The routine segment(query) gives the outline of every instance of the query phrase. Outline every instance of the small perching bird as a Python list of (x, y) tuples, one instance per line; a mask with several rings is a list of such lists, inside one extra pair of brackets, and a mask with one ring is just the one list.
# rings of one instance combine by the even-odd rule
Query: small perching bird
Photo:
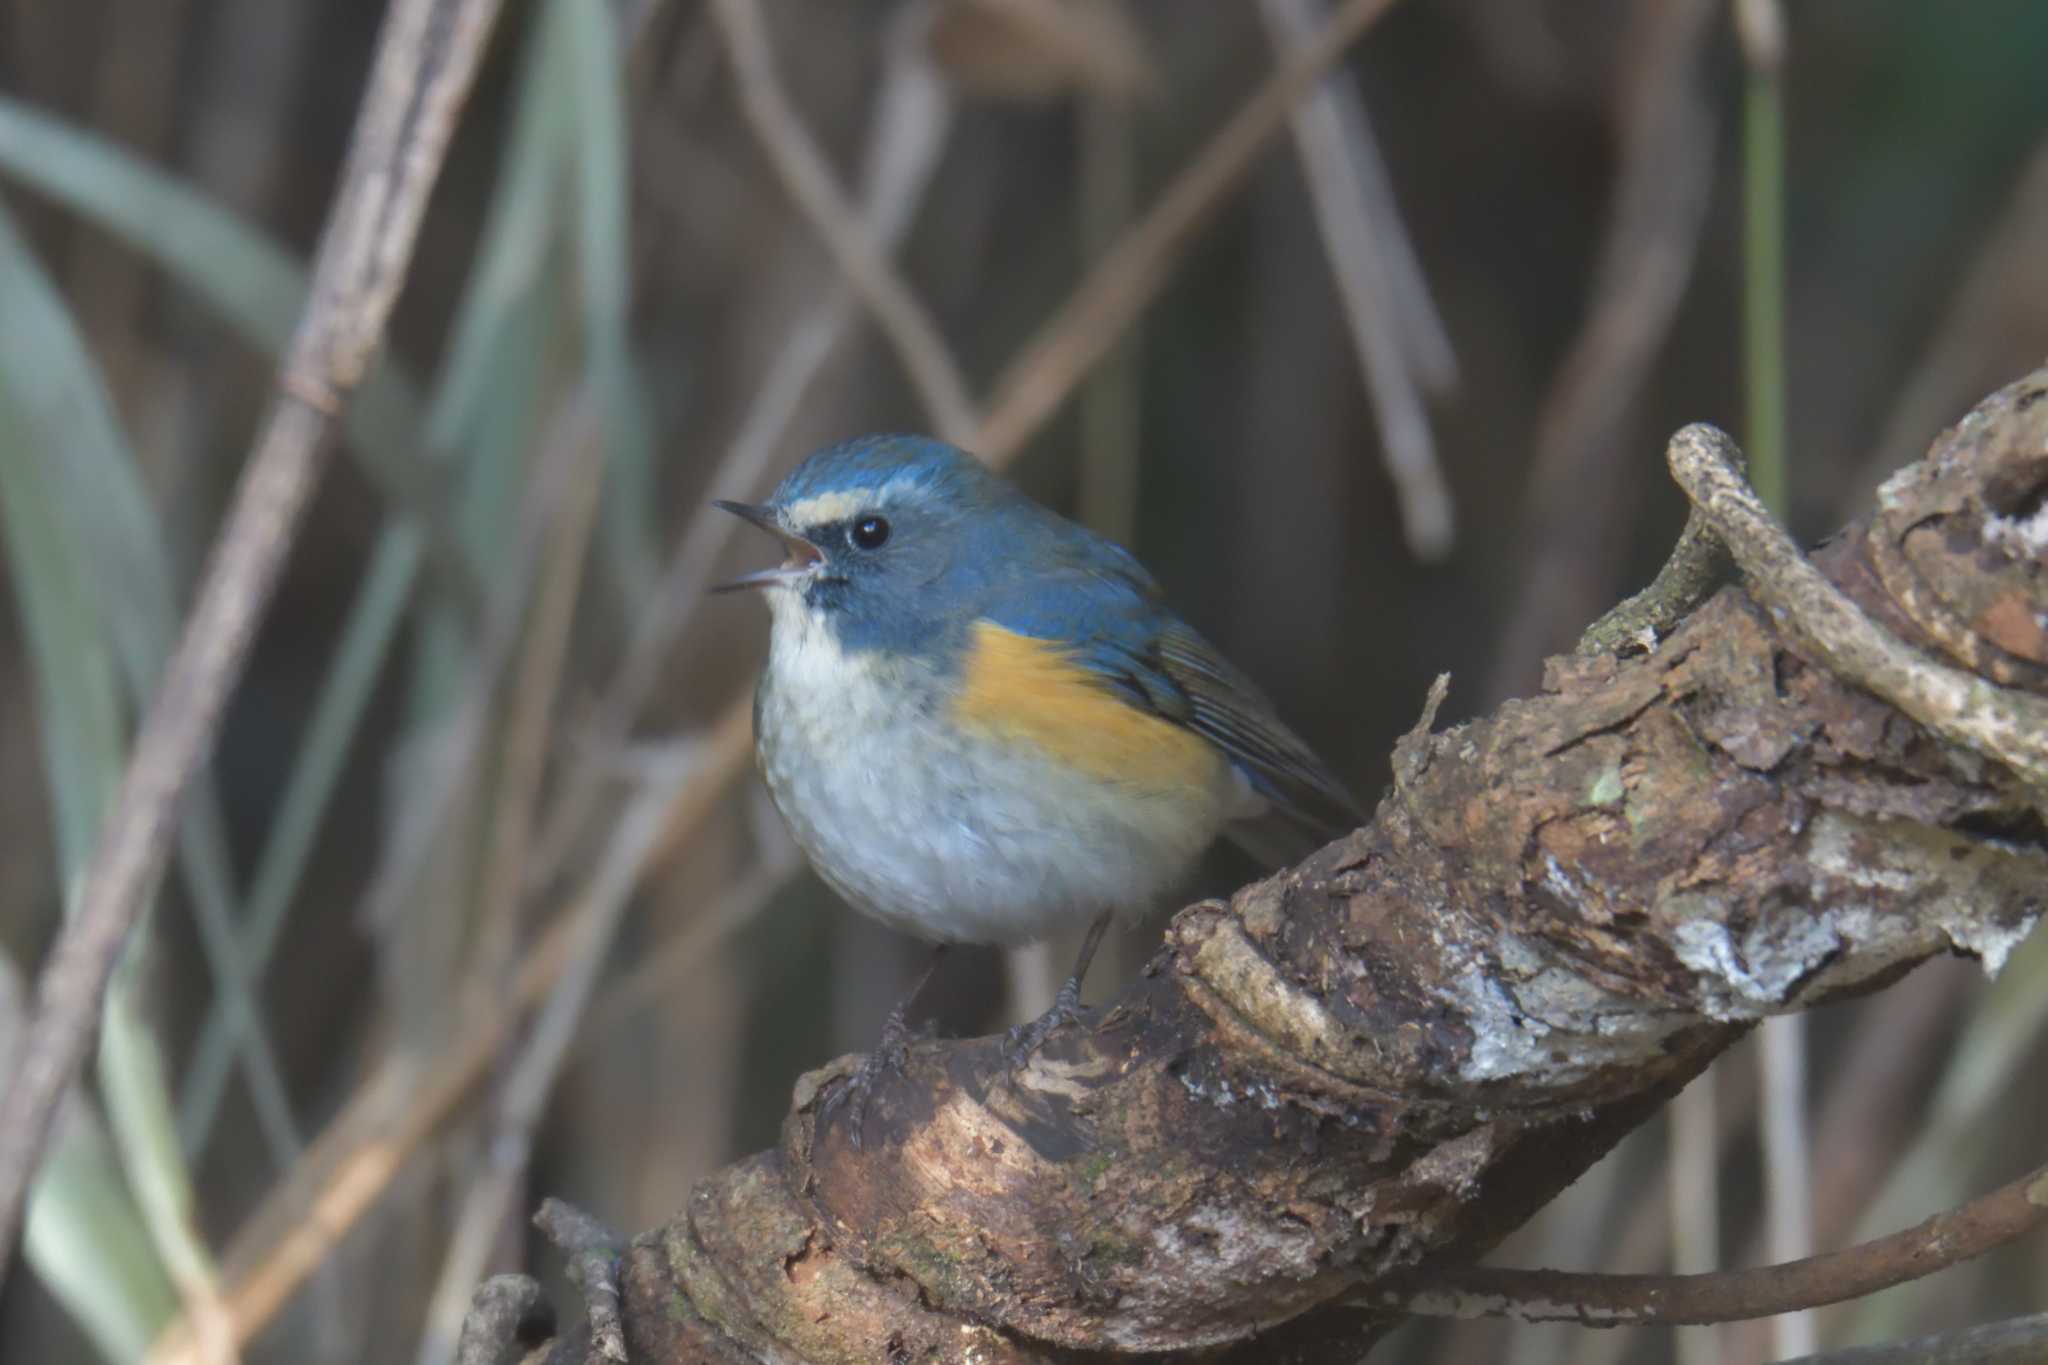
[[(931, 943), (1025, 943), (1088, 924), (1082, 955), (1050, 1012), (1010, 1036), (1013, 1066), (1076, 1012), (1080, 981), (1113, 914), (1146, 912), (1186, 877), (1218, 833), (1227, 833), (1268, 864), (1288, 862), (1361, 822), (1359, 805), (1309, 748), (1282, 723), (1259, 690), (1166, 606), (1153, 579), (1126, 550), (1041, 506), (959, 450), (929, 438), (878, 435), (832, 446), (804, 460), (762, 505), (717, 504), (779, 538), (786, 561), (725, 586), (765, 588), (773, 619), (769, 658), (755, 698), (756, 755), (775, 804), (817, 873), (857, 910)], [(900, 1061), (911, 992), (853, 1085), (855, 1145), (865, 1092), (879, 1068)]]

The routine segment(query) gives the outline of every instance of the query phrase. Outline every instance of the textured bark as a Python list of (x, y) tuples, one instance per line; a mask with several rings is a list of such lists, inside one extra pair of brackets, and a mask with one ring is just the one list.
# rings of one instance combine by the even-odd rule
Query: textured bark
[[(1371, 824), (1283, 874), (1181, 912), (1142, 978), (1086, 1025), (1059, 1032), (1015, 1083), (1004, 1081), (997, 1040), (927, 1043), (871, 1099), (864, 1153), (819, 1104), (847, 1061), (801, 1079), (781, 1145), (707, 1179), (673, 1223), (634, 1242), (624, 1261), (625, 1326), (635, 1362), (1042, 1362), (1176, 1351), (1224, 1361), (1355, 1360), (1388, 1319), (1342, 1306), (1360, 1287), (1419, 1266), (1469, 1263), (1546, 1202), (1761, 1017), (1876, 988), (1934, 953), (1964, 952), (1994, 969), (2036, 922), (2048, 885), (2048, 796), (1996, 759), (1941, 741), (1884, 700), (1814, 663), (1742, 587), (1716, 594), (1650, 651), (1552, 661), (1542, 693), (1438, 734), (1421, 725), (1396, 747), (1393, 782)], [(2048, 372), (1997, 393), (1885, 490), (1876, 517), (1833, 540), (1815, 559), (1831, 582), (1899, 638), (2008, 690), (2048, 692)], [(543, 1358), (582, 1360), (574, 1332)]]

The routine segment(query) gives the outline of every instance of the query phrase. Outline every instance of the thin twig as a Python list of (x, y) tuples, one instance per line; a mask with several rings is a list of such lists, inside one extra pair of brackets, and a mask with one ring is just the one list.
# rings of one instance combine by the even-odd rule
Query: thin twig
[(1481, 1267), (1433, 1267), (1416, 1281), (1377, 1286), (1353, 1300), (1361, 1306), (1448, 1317), (1509, 1316), (1532, 1322), (1568, 1321), (1596, 1327), (1727, 1322), (1776, 1315), (1864, 1296), (1979, 1256), (2048, 1222), (2048, 1165), (1964, 1205), (1896, 1233), (1838, 1251), (1771, 1266), (1698, 1275), (1620, 1275)]
[(497, 778), (493, 784), (490, 843), (480, 871), (475, 943), (465, 968), (472, 989), (492, 990), (515, 959), (520, 937), (524, 863), (531, 846), (565, 658), (607, 468), (608, 440), (600, 425), (597, 405), (586, 397), (571, 404), (550, 443), (574, 449), (576, 466), (547, 536), (540, 579), (512, 675), (501, 742), (497, 745)]
[(601, 1045), (612, 1031), (635, 1017), (641, 1011), (673, 995), (685, 974), (702, 965), (711, 949), (757, 917), (777, 890), (787, 882), (802, 863), (795, 843), (785, 834), (741, 877), (722, 890), (708, 908), (694, 913), (688, 922), (630, 970), (607, 986), (602, 1000), (593, 1007), (575, 1043), (578, 1050)]
[(515, 1344), (535, 1345), (554, 1333), (554, 1319), (551, 1304), (540, 1284), (530, 1276), (507, 1274), (487, 1278), (476, 1290), (463, 1321), (456, 1353), (456, 1365), (500, 1365)]
[[(1813, 1252), (1812, 1182), (1807, 1087), (1807, 1038), (1804, 1016), (1779, 1015), (1766, 1020), (1758, 1032), (1759, 1070), (1758, 1120), (1763, 1151), (1768, 1254), (1775, 1260), (1788, 1261), (1808, 1256)], [(1818, 1343), (1811, 1311), (1783, 1315), (1772, 1322), (1773, 1353), (1808, 1352)]]
[(1524, 544), (1513, 597), (1484, 693), (1495, 701), (1523, 691), (1540, 657), (1556, 649), (1612, 596), (1603, 555), (1588, 548), (1616, 543), (1617, 518), (1636, 516), (1635, 504), (1619, 498), (1628, 455), (1625, 437), (1630, 407), (1644, 387), (1692, 276), (1710, 199), (1718, 113), (1703, 87), (1710, 22), (1720, 10), (1719, 0), (1682, 0), (1674, 5), (1634, 7), (1634, 39), (1614, 120), (1621, 149), (1586, 315), (1543, 399), (1535, 426), (1521, 534)]
[[(1163, 83), (1125, 13), (1109, 6), (1077, 5), (1064, 0), (969, 0), (969, 5), (1008, 30), (985, 40), (1012, 62), (1068, 72), (1083, 94), (1127, 103), (1135, 98), (1159, 96)], [(1037, 61), (1023, 57), (1029, 51)]]
[(337, 201), (321, 243), (310, 299), (279, 379), (279, 391), (247, 463), (181, 640), (142, 727), (107, 826), (81, 886), (79, 904), (43, 970), (29, 1039), (0, 1105), (0, 1280), (4, 1278), (26, 1194), (57, 1106), (90, 1041), (108, 976), (161, 875), (181, 796), (211, 749), (222, 713), (330, 446), (336, 416), (376, 353), (392, 305), (405, 279), (419, 222), (498, 7), (497, 0), (407, 0), (389, 12)]
[(393, 824), (396, 831), (364, 892), (362, 920), (383, 931), (395, 924), (434, 855), (481, 751), (492, 711), (516, 654), (527, 605), (550, 528), (560, 520), (572, 485), (581, 477), (582, 451), (594, 419), (589, 415), (596, 400), (587, 387), (570, 396), (550, 424), (562, 434), (546, 442), (523, 499), (518, 540), (492, 587), (454, 707), (424, 758), (425, 773), (407, 789)]
[(593, 1355), (604, 1361), (625, 1362), (627, 1357), (620, 1311), (619, 1259), (622, 1247), (616, 1235), (590, 1215), (560, 1199), (546, 1198), (532, 1221), (556, 1247), (568, 1255), (568, 1276), (584, 1296)]
[(1666, 449), (1671, 471), (1691, 501), (1707, 518), (1747, 578), (1751, 594), (1771, 610), (1794, 637), (1835, 674), (1870, 690), (1939, 736), (2010, 767), (2032, 785), (2048, 790), (2048, 702), (1938, 662), (1887, 632), (1809, 563), (1741, 475), (1735, 442), (1713, 426), (1692, 423), (1675, 434)]
[[(1367, 191), (1366, 164), (1377, 157), (1356, 85), (1333, 74), (1292, 112), (1293, 129), (1321, 235), (1371, 400), (1386, 469), (1394, 485), (1407, 545), (1420, 559), (1442, 559), (1454, 546), (1454, 508), (1438, 459), (1428, 415), (1418, 383), (1429, 362), (1410, 357), (1395, 272), (1416, 262), (1394, 213), (1375, 217)], [(1324, 7), (1320, 0), (1260, 0), (1259, 8), (1275, 46), (1283, 58), (1300, 53), (1313, 35)], [(1406, 288), (1427, 303), (1427, 289), (1418, 275)]]
[(1941, 428), (1970, 405), (1970, 396), (1997, 387), (2014, 368), (2048, 353), (2048, 256), (2039, 246), (2048, 236), (2048, 137), (2042, 137), (2016, 175), (2007, 202), (1975, 252), (1967, 272), (1934, 331), (1922, 339), (1916, 361), (1904, 381), (1896, 385), (1882, 428), (1856, 474), (1841, 481), (1844, 497), (1836, 503), (1845, 521), (1869, 506), (1872, 491), (1892, 473), (1915, 460)]
[[(550, 444), (575, 453), (576, 469), (547, 539), (546, 566), (527, 628), (509, 699), (494, 794), (490, 847), (482, 868), (475, 943), (466, 966), (466, 988), (473, 993), (495, 991), (517, 954), (523, 862), (529, 846), (548, 745), (549, 726), (605, 474), (607, 444), (599, 427), (596, 403), (586, 398), (570, 404)], [(421, 1340), (418, 1360), (439, 1363), (455, 1356), (471, 1292), (505, 1224), (505, 1199), (480, 1196), (480, 1191), (510, 1188), (523, 1174), (531, 1136), (522, 1131), (513, 1142), (485, 1140), (480, 1147), (477, 1173), (455, 1218)]]
[(978, 425), (977, 408), (958, 364), (929, 313), (867, 229), (858, 210), (840, 184), (780, 81), (757, 0), (713, 0), (711, 8), (726, 43), (743, 109), (786, 188), (895, 349), (941, 436), (960, 445), (968, 442)]
[(687, 780), (696, 755), (687, 750), (675, 754), (648, 781), (626, 812), (596, 874), (588, 899), (594, 910), (583, 922), (581, 938), (568, 970), (554, 982), (547, 1001), (499, 1091), (498, 1107), (483, 1145), (483, 1168), (465, 1192), (428, 1316), (428, 1329), (417, 1358), (421, 1365), (435, 1365), (452, 1357), (471, 1286), (477, 1281), (522, 1185), (536, 1127), (609, 954), (609, 949), (676, 792)]
[[(1927, 964), (1878, 997), (1855, 1002), (1859, 1018), (1850, 1026), (1852, 1041), (1829, 1065), (1827, 1090), (1818, 1110), (1809, 1146), (1826, 1157), (1816, 1174), (1812, 1201), (1816, 1244), (1854, 1239), (1858, 1213), (1877, 1211), (1876, 1198), (1887, 1175), (1897, 1169), (1916, 1117), (1931, 1116), (1939, 1108), (1920, 1083), (1938, 1064), (1935, 1049), (1949, 1046), (1949, 1030), (1982, 972), (1959, 960)], [(1761, 1358), (1770, 1352), (1768, 1325), (1752, 1324), (1731, 1334), (1734, 1359)], [(1769, 1259), (1763, 1228), (1750, 1234), (1732, 1263), (1753, 1264)], [(2017, 953), (2001, 979), (2028, 980)], [(1959, 1038), (1949, 1054), (1958, 1058), (1970, 1055)], [(1957, 1172), (1971, 1164), (1958, 1152)]]
[[(1720, 1262), (1719, 1220), (1721, 1209), (1719, 1182), (1720, 1120), (1715, 1070), (1711, 1068), (1675, 1096), (1666, 1113), (1670, 1127), (1668, 1208), (1671, 1233), (1671, 1269), (1680, 1274), (1708, 1273)], [(1700, 1332), (1683, 1334), (1675, 1344), (1679, 1365), (1717, 1365), (1722, 1357), (1719, 1330), (1705, 1327)]]
[(1236, 112), (1131, 230), (1098, 261), (1068, 299), (1007, 366), (995, 384), (984, 422), (971, 447), (996, 464), (1006, 463), (1048, 419), (1163, 286), (1182, 249), (1244, 177), (1256, 157), (1302, 99), (1366, 29), (1389, 9), (1394, 0), (1348, 0), (1317, 34)]

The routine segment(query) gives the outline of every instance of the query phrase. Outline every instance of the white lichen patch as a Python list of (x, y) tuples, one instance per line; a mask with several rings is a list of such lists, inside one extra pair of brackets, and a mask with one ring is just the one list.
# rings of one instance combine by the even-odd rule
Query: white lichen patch
[(1462, 1015), (1474, 1038), (1458, 1076), (1468, 1082), (1535, 1079), (1559, 1088), (1577, 1085), (1604, 1067), (1637, 1063), (1686, 1022), (1683, 1016), (1613, 994), (1513, 934), (1500, 937), (1497, 961), (1470, 960), (1454, 981), (1447, 1002)]
[(1790, 908), (1753, 926), (1738, 940), (1725, 924), (1710, 918), (1691, 918), (1678, 926), (1671, 937), (1676, 956), (1701, 979), (1700, 1006), (1712, 1017), (1725, 1020), (1753, 1019), (1789, 1006), (1796, 988), (1843, 947), (1829, 915)]
[(2048, 501), (2024, 518), (1991, 515), (1986, 518), (1981, 533), (1984, 544), (2022, 558), (2040, 558), (2048, 555)]
[(1927, 899), (1910, 914), (1879, 915), (1866, 906), (1850, 904), (1832, 914), (1843, 937), (1855, 945), (1857, 965), (1866, 977), (1905, 957), (1930, 953), (1946, 945), (1979, 958), (1988, 974), (1996, 976), (2010, 954), (2038, 923), (2039, 911), (2001, 916), (1999, 907), (2032, 900), (2038, 905), (2048, 886), (2048, 860), (2026, 850), (2004, 847), (1910, 824), (1827, 812), (1813, 824), (1808, 859), (1816, 903), (1839, 903), (1856, 890), (1905, 898), (1918, 889), (1945, 892)]
[(2007, 926), (1970, 919), (1944, 921), (1943, 926), (1951, 942), (1959, 949), (1977, 956), (1987, 976), (1995, 978), (2003, 968), (2013, 950), (2031, 934), (2039, 922), (2039, 915), (2028, 915), (2013, 925)]

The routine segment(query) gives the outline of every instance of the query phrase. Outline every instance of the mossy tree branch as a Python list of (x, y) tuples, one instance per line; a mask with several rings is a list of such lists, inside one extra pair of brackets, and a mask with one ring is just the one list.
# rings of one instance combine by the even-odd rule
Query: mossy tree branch
[[(1542, 693), (1438, 734), (1426, 718), (1395, 750), (1393, 782), (1370, 824), (1281, 875), (1181, 911), (1144, 976), (1087, 1026), (1059, 1033), (1014, 1083), (1004, 1081), (1000, 1039), (926, 1043), (869, 1104), (866, 1151), (856, 1154), (820, 1102), (849, 1060), (802, 1078), (780, 1145), (710, 1177), (675, 1221), (632, 1242), (620, 1265), (625, 1337), (634, 1362), (1109, 1361), (1148, 1351), (1230, 1361), (1353, 1361), (1394, 1316), (1356, 1305), (1374, 1284), (1426, 1282), (1432, 1267), (1467, 1266), (1582, 1172), (1760, 1018), (1879, 988), (1930, 955), (1958, 951), (1995, 967), (2035, 923), (2048, 893), (2048, 804), (2025, 721), (2048, 691), (2048, 371), (1994, 394), (1884, 492), (1879, 511), (1807, 559), (1779, 552), (1705, 428), (1674, 438), (1673, 461), (1703, 517), (1749, 577), (1643, 633), (1624, 631), (1607, 651), (1552, 661)], [(574, 1332), (532, 1358), (581, 1362), (588, 1347)]]

